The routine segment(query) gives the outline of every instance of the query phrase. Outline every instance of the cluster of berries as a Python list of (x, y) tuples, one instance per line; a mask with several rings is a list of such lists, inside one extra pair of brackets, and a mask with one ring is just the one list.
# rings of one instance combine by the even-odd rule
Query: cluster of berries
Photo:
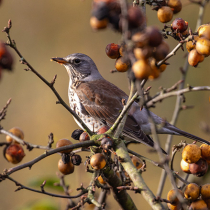
[[(189, 209), (196, 210), (208, 210), (210, 207), (210, 184), (206, 184), (201, 186), (199, 186), (195, 183), (191, 183), (187, 185), (183, 191), (183, 192), (180, 190), (178, 190), (181, 196), (182, 194), (183, 198), (187, 199), (189, 203)], [(167, 203), (169, 209), (172, 210), (177, 210), (181, 209), (181, 204), (176, 195), (176, 191), (173, 189), (169, 191), (167, 195), (167, 200), (171, 203)]]
[(193, 174), (199, 177), (203, 176), (207, 171), (208, 169), (208, 164), (210, 164), (210, 146), (205, 144), (203, 144), (199, 147), (195, 144), (188, 144), (183, 150), (182, 155), (182, 159), (180, 165), (182, 170), (186, 173)]
[[(18, 142), (8, 135), (6, 136), (6, 140), (9, 144), (9, 145), (5, 147), (4, 152), (4, 156), (8, 162), (10, 162), (14, 164), (21, 162), (25, 155), (23, 148)], [(23, 140), (24, 139), (24, 135), (23, 131), (19, 128), (17, 127), (15, 127), (11, 129), (10, 128), (9, 132), (21, 139)]]
[(206, 56), (207, 58), (210, 54), (210, 24), (204, 24), (206, 25), (202, 25), (199, 27), (197, 33), (198, 33), (197, 37), (196, 35), (193, 36), (193, 40), (189, 41), (186, 43), (186, 47), (189, 53), (188, 57), (188, 61), (191, 66), (197, 67), (199, 63), (203, 61)]
[[(122, 30), (123, 18), (121, 12), (121, 6), (119, 1), (117, 0), (94, 0), (93, 2), (92, 11), (92, 15), (90, 19), (90, 24), (92, 28), (96, 30), (99, 29), (103, 29), (107, 27), (108, 25), (112, 27), (115, 30), (121, 32)], [(140, 8), (138, 7), (134, 7), (130, 5), (131, 6), (128, 6), (127, 16), (128, 20), (128, 28), (130, 29), (134, 29), (140, 27), (145, 21), (144, 15), (142, 13)]]
[(154, 10), (157, 10), (157, 16), (160, 22), (165, 23), (169, 22), (173, 17), (173, 14), (179, 13), (180, 12), (182, 8), (182, 4), (180, 0), (168, 0), (170, 1), (165, 1), (157, 2), (159, 1), (153, 3), (154, 5), (158, 5), (154, 7)]
[[(137, 79), (154, 79), (159, 77), (161, 72), (165, 71), (167, 64), (162, 64), (161, 66), (157, 66), (156, 63), (161, 60), (165, 58), (165, 57), (169, 52), (169, 48), (168, 44), (164, 41), (160, 32), (156, 27), (146, 27), (144, 31), (134, 33), (131, 38), (133, 47), (133, 51), (135, 58), (138, 60), (133, 64), (132, 69)], [(119, 72), (123, 72), (127, 71), (130, 67), (130, 62), (126, 54), (125, 50), (126, 46), (124, 45), (119, 45), (112, 43), (107, 45), (105, 50), (108, 57), (112, 59), (116, 59), (115, 67)]]

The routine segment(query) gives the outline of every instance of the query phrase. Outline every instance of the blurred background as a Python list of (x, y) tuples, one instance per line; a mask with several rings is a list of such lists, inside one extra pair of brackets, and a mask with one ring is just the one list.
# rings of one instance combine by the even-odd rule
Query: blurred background
[[(128, 93), (126, 74), (120, 73), (111, 74), (109, 70), (114, 69), (114, 60), (109, 59), (105, 53), (106, 45), (113, 42), (120, 44), (121, 36), (110, 29), (94, 32), (91, 28), (89, 22), (91, 14), (91, 7), (92, 1), (88, 0), (67, 1), (63, 0), (57, 1), (47, 0), (43, 1), (39, 0), (34, 1), (18, 0), (3, 0), (0, 6), (0, 30), (7, 26), (8, 19), (12, 20), (11, 36), (16, 42), (18, 48), (23, 55), (37, 71), (49, 81), (53, 79), (54, 75), (58, 74), (55, 87), (63, 99), (68, 103), (67, 91), (69, 78), (64, 67), (54, 62), (50, 62), (50, 58), (56, 56), (63, 57), (69, 54), (79, 52), (89, 55), (95, 62), (104, 77)], [(6, 131), (15, 126), (20, 127), (24, 132), (26, 141), (36, 144), (47, 145), (49, 133), (53, 132), (55, 141), (64, 138), (71, 139), (71, 133), (78, 128), (71, 115), (60, 105), (56, 105), (56, 98), (50, 89), (39, 79), (32, 72), (23, 70), (25, 66), (19, 63), (19, 57), (11, 50), (15, 59), (14, 72), (4, 72), (0, 82), (0, 109), (5, 105), (8, 99), (13, 98), (8, 110), (6, 118), (1, 124)], [(0, 183), (0, 210), (11, 209), (65, 209), (66, 202), (64, 199), (54, 198), (24, 190), (13, 192), (17, 187), (7, 180)], [(210, 136), (201, 131), (199, 123), (204, 122), (210, 125), (210, 113), (209, 92), (195, 92), (185, 94), (186, 100), (186, 105), (194, 105), (193, 109), (182, 111), (179, 116), (177, 127), (210, 141)], [(23, 184), (35, 187), (40, 185), (45, 180), (53, 179), (59, 181), (56, 175), (58, 159), (61, 157), (57, 154), (46, 158), (33, 166), (30, 171), (28, 168), (12, 174), (12, 177)], [(179, 69), (184, 63), (185, 51), (178, 50), (177, 55), (170, 59), (170, 65), (159, 79), (147, 83), (145, 87), (152, 86), (151, 95), (159, 91), (160, 85), (168, 89), (182, 77)], [(210, 85), (209, 57), (196, 68), (190, 67), (186, 84), (193, 86), (199, 86)], [(77, 194), (76, 188), (82, 183), (87, 186), (90, 180), (91, 175), (84, 173), (85, 169), (83, 164), (75, 168), (75, 172), (64, 179), (70, 186), (72, 195)], [(198, 13), (198, 5), (192, 5), (187, 1), (182, 1), (184, 6), (181, 12), (173, 17), (181, 17), (189, 23), (189, 27), (194, 30)], [(143, 177), (148, 185), (156, 195), (161, 169), (147, 163), (147, 171), (143, 173)], [(158, 104), (152, 111), (170, 121), (173, 113), (176, 98), (169, 98)], [(144, 145), (130, 145), (131, 149), (153, 160), (157, 160), (157, 155), (149, 153)], [(156, 17), (156, 12), (147, 5), (147, 24), (163, 27)], [(145, 202), (141, 195), (129, 192), (139, 209), (150, 209), (149, 205)], [(45, 151), (34, 149), (31, 153), (25, 149), (26, 156), (21, 163), (27, 162), (42, 154)], [(3, 158), (3, 148), (0, 148), (2, 152), (0, 160), (0, 171), (14, 166)], [(107, 209), (120, 209), (119, 205), (109, 195)], [(182, 175), (179, 164), (181, 159), (181, 153), (177, 153), (175, 160), (175, 169)], [(207, 4), (203, 22), (207, 23), (209, 19), (210, 5)], [(168, 179), (162, 197), (166, 198), (167, 192), (172, 188)], [(171, 48), (175, 47), (177, 43), (169, 37), (168, 42)], [(197, 179), (197, 183), (210, 181), (208, 177)], [(5, 33), (0, 33), (0, 41), (7, 41)], [(174, 137), (173, 144), (185, 139), (181, 137)], [(164, 145), (167, 135), (160, 135), (162, 145)], [(58, 193), (63, 192), (46, 187), (46, 190)], [(0, 142), (5, 141), (5, 136), (0, 134)], [(84, 163), (85, 158), (88, 153), (82, 155)], [(41, 203), (43, 208), (35, 206)], [(85, 204), (85, 209), (90, 208)]]

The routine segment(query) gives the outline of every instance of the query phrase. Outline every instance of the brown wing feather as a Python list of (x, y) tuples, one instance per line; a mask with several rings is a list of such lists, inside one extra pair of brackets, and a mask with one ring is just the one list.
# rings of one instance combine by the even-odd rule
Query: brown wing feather
[[(115, 121), (119, 115), (122, 108), (123, 110), (122, 99), (128, 100), (128, 96), (124, 92), (114, 85), (105, 80), (95, 80), (97, 81), (86, 82), (82, 83), (77, 87), (76, 92), (83, 106), (88, 113), (93, 117), (106, 122), (108, 126), (112, 126)], [(127, 136), (135, 140), (150, 146), (153, 147), (154, 144), (152, 140), (146, 136), (135, 119), (132, 115), (128, 114), (127, 120), (124, 129), (123, 133)]]

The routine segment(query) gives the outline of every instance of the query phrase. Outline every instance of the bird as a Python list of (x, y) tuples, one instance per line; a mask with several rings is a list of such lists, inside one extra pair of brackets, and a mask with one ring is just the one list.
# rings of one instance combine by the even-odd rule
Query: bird
[[(74, 53), (62, 58), (63, 57), (53, 57), (51, 60), (63, 65), (66, 69), (69, 76), (69, 84), (68, 93), (70, 108), (75, 111), (78, 115), (88, 127), (91, 131), (96, 131), (103, 126), (111, 127), (119, 115), (123, 108), (122, 100), (128, 101), (128, 95), (116, 86), (103, 78), (93, 60), (87, 55), (80, 53)], [(194, 135), (181, 130), (167, 122), (160, 117), (145, 108), (141, 108), (137, 102), (134, 102), (128, 112), (127, 119), (122, 134), (130, 139), (144, 144), (150, 147), (154, 148), (154, 143), (152, 139), (149, 135), (151, 135), (151, 125), (148, 118), (148, 110), (158, 128), (157, 133), (162, 134), (180, 135), (199, 142), (210, 145), (210, 142)], [(80, 123), (74, 118), (78, 125), (81, 127)]]

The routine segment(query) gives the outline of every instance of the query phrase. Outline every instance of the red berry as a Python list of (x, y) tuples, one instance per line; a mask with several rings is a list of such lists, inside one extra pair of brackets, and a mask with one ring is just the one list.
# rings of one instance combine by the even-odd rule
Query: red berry
[(121, 47), (117, 44), (111, 43), (112, 44), (108, 44), (106, 47), (105, 51), (108, 57), (110, 57), (112, 59), (118, 59), (116, 58), (120, 57), (119, 48)]
[(183, 32), (188, 28), (188, 22), (185, 21), (181, 18), (176, 18), (172, 23), (171, 25), (173, 30), (177, 30), (182, 33)]

